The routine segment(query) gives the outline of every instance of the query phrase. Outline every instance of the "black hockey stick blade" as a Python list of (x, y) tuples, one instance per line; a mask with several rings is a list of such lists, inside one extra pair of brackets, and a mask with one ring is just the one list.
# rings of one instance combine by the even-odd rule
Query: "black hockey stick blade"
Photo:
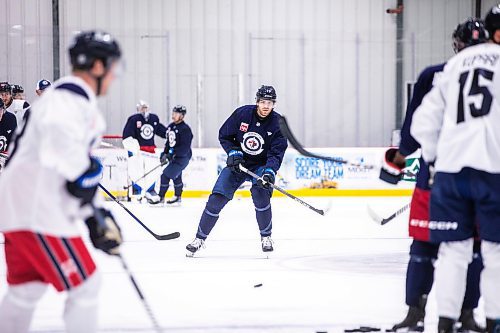
[(291, 130), (285, 117), (281, 116), (279, 119), (280, 129), (281, 133), (286, 137), (294, 149), (295, 149), (302, 155), (309, 157), (316, 158), (329, 161), (360, 167), (367, 169), (373, 169), (375, 166), (351, 162), (346, 160), (325, 156), (320, 155), (306, 150), (303, 146), (296, 138), (293, 134)]
[[(290, 193), (278, 186), (274, 184), (269, 182), (268, 184), (274, 189), (275, 189), (285, 195), (301, 204), (306, 207), (310, 209), (323, 216), (325, 215), (325, 212), (321, 209), (316, 208), (304, 201)], [(241, 171), (249, 175), (257, 180), (262, 178), (256, 174), (244, 167), (240, 164), (239, 166)]]
[(175, 232), (168, 234), (163, 235), (159, 235), (155, 233), (151, 230), (141, 221), (126, 207), (114, 197), (112, 193), (111, 193), (101, 184), (99, 184), (99, 186), (112, 200), (118, 204), (137, 222), (149, 233), (158, 240), (168, 240), (175, 239), (181, 236), (179, 232)]
[(381, 217), (372, 209), (370, 205), (367, 205), (367, 209), (369, 214), (373, 221), (374, 221), (381, 225), (384, 225), (403, 213), (410, 207), (410, 202), (389, 216), (385, 218)]

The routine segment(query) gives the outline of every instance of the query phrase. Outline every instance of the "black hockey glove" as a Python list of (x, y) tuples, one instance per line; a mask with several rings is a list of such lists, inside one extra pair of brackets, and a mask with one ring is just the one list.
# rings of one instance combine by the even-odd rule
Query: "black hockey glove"
[(399, 156), (399, 161), (396, 161), (396, 154), (398, 154), (398, 148), (391, 148), (386, 151), (380, 172), (379, 178), (382, 180), (387, 182), (391, 184), (397, 184), (401, 179), (403, 175), (403, 170), (405, 166), (405, 162), (401, 162), (401, 156)]
[(244, 164), (245, 161), (243, 157), (243, 153), (241, 151), (237, 150), (231, 150), (228, 154), (227, 161), (227, 165), (231, 170), (231, 171), (236, 173), (240, 173), (241, 171), (239, 167), (240, 164)]
[(266, 168), (263, 173), (262, 177), (257, 180), (257, 185), (266, 189), (268, 189), (271, 187), (270, 184), (274, 184), (275, 182), (275, 171), (270, 168)]
[(97, 188), (102, 177), (102, 170), (103, 168), (99, 160), (93, 157), (90, 157), (90, 167), (76, 180), (71, 182), (67, 180), (66, 186), (68, 191), (74, 196), (82, 200), (82, 206), (91, 202), (97, 190)]
[(91, 241), (95, 248), (103, 251), (108, 254), (119, 254), (119, 247), (122, 242), (122, 238), (121, 231), (110, 211), (103, 208), (96, 208), (93, 216), (86, 219), (85, 222), (88, 228)]
[(166, 164), (168, 160), (168, 164), (169, 163), (173, 160), (174, 156), (174, 149), (165, 147), (165, 149), (160, 155), (160, 161), (162, 165)]

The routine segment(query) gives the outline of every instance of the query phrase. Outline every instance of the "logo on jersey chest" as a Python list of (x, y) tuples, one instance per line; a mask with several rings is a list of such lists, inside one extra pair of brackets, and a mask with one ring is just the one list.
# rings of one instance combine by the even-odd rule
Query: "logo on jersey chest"
[(141, 134), (141, 137), (147, 140), (151, 139), (153, 137), (154, 133), (154, 129), (152, 125), (148, 124), (144, 124), (141, 128), (140, 130)]
[(239, 130), (243, 132), (247, 132), (248, 130), (249, 124), (242, 122), (241, 121), (240, 128)]
[(7, 149), (7, 138), (4, 136), (0, 136), (0, 151), (8, 150)]
[(259, 155), (264, 149), (263, 147), (265, 142), (263, 138), (259, 133), (253, 132), (249, 132), (243, 135), (243, 140), (241, 144), (242, 150), (248, 154), (251, 155)]

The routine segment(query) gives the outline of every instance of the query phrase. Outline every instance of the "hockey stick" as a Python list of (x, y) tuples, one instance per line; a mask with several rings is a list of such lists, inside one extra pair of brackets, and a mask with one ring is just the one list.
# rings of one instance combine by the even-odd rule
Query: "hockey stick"
[[(269, 185), (274, 189), (275, 189), (283, 194), (305, 206), (319, 214), (324, 216), (325, 214), (323, 210), (319, 209), (316, 208), (307, 203), (283, 189), (276, 185), (272, 183), (268, 182)], [(257, 180), (261, 180), (265, 182), (263, 179), (256, 174), (246, 168), (240, 164), (239, 166), (240, 170), (251, 176)]]
[(123, 187), (125, 188), (123, 189), (127, 190), (135, 183), (136, 183), (144, 178), (154, 171), (158, 168), (169, 164), (169, 162), (167, 161), (163, 163), (161, 163), (152, 169), (147, 172), (142, 176), (136, 180), (131, 182), (131, 184)]
[(369, 165), (357, 163), (355, 163), (345, 160), (337, 158), (329, 157), (316, 154), (312, 152), (306, 150), (299, 142), (293, 134), (289, 126), (285, 117), (281, 116), (279, 119), (280, 129), (282, 133), (288, 140), (293, 147), (302, 155), (309, 157), (321, 159), (334, 162), (355, 166), (364, 168), (369, 169), (373, 169), (374, 167), (373, 165)]
[(121, 254), (116, 254), (116, 255), (120, 260), (124, 269), (129, 277), (135, 289), (145, 308), (147, 313), (151, 320), (156, 331), (159, 333), (163, 332), (156, 318), (153, 313), (151, 308), (147, 302), (135, 279)]
[(370, 216), (374, 221), (381, 225), (384, 225), (397, 217), (407, 210), (410, 206), (410, 202), (386, 218), (383, 218), (378, 215), (371, 207), (372, 206), (367, 205), (367, 209)]
[(144, 224), (128, 209), (120, 202), (101, 184), (99, 184), (99, 187), (114, 201), (118, 204), (137, 222), (147, 231), (154, 237), (158, 240), (166, 240), (175, 239), (181, 236), (179, 232), (174, 232), (169, 234), (163, 235), (159, 235), (155, 233), (151, 230)]

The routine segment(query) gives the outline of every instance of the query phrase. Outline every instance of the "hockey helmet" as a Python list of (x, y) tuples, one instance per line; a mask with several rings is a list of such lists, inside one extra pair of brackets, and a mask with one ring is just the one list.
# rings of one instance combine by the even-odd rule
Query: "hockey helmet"
[(489, 38), (492, 39), (494, 34), (496, 30), (500, 29), (500, 4), (496, 4), (498, 5), (493, 6), (488, 12), (485, 17), (485, 27), (489, 34)]
[(95, 61), (99, 59), (103, 62), (104, 66), (108, 69), (112, 62), (119, 59), (121, 56), (121, 50), (116, 40), (109, 34), (105, 32), (96, 30), (80, 32), (74, 39), (73, 43), (69, 49), (70, 60), (74, 69), (87, 70), (91, 69)]
[(172, 112), (181, 113), (179, 114), (185, 115), (187, 111), (186, 107), (183, 105), (177, 105), (173, 108)]
[(482, 20), (474, 18), (468, 18), (466, 21), (458, 25), (454, 31), (452, 35), (453, 43), (453, 48), (456, 53), (467, 47), (478, 44), (483, 43), (487, 40), (487, 34), (484, 23)]
[(141, 111), (144, 108), (148, 109), (149, 108), (149, 104), (145, 101), (143, 100), (139, 100), (138, 104), (136, 105), (137, 111)]
[(274, 87), (270, 86), (263, 85), (257, 90), (256, 97), (257, 103), (260, 99), (269, 100), (275, 102), (277, 96)]
[(7, 82), (0, 82), (0, 92), (7, 92), (11, 94), (12, 94), (12, 89), (11, 85)]
[(38, 81), (36, 86), (36, 90), (44, 90), (52, 85), (50, 81), (45, 79), (42, 79)]
[(20, 85), (15, 84), (13, 85), (12, 86), (12, 94), (20, 94), (24, 93), (24, 88)]

